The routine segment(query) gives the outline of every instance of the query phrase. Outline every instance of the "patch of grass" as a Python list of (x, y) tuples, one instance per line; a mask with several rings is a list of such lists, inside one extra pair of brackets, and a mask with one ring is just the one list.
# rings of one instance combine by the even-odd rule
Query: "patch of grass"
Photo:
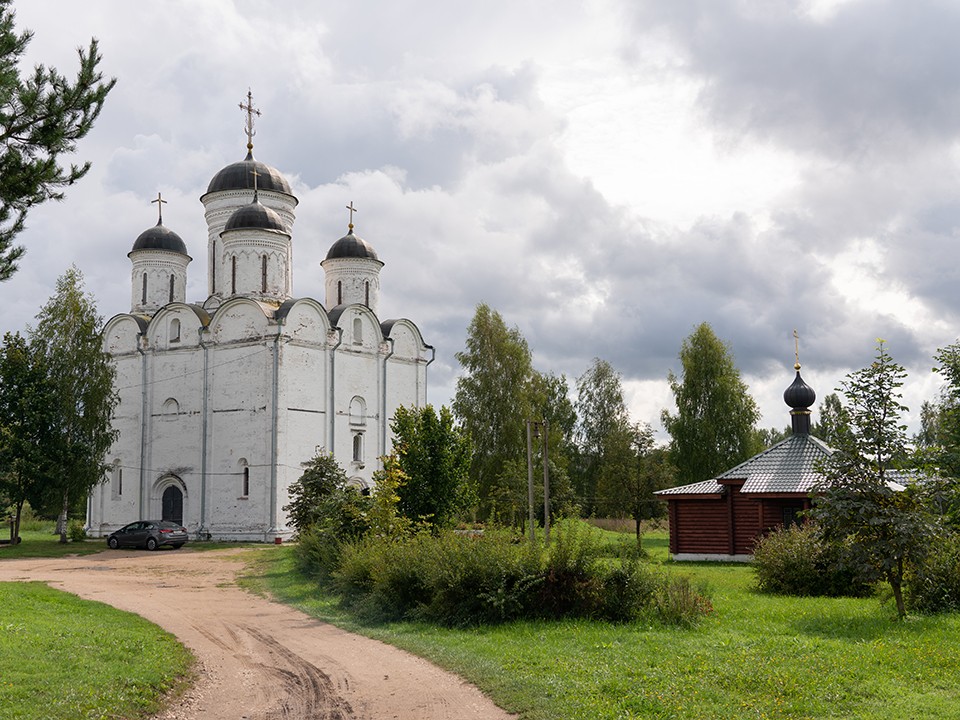
[[(105, 539), (90, 539), (79, 541), (70, 541), (64, 544), (59, 543), (59, 535), (54, 534), (51, 525), (49, 529), (45, 528), (38, 530), (21, 530), (20, 535), (22, 542), (16, 545), (0, 544), (0, 561), (5, 559), (22, 558), (61, 557), (68, 555), (85, 555), (102, 551), (106, 548)], [(5, 539), (9, 534), (2, 534)]]
[(136, 615), (120, 611), (100, 603), (83, 600), (40, 583), (0, 583), (0, 658), (4, 658), (0, 672), (0, 716), (6, 720), (48, 720), (52, 718), (141, 718), (157, 711), (165, 694), (178, 689), (189, 674), (193, 659), (189, 652), (170, 634)]
[[(257, 555), (257, 564), (244, 582), (325, 621), (400, 646), (454, 671), (476, 684), (502, 706), (526, 720), (558, 720), (739, 718), (854, 718), (866, 720), (901, 720), (905, 717), (960, 718), (956, 699), (960, 693), (960, 615), (923, 616), (896, 623), (894, 610), (875, 599), (777, 597), (756, 593), (753, 569), (743, 564), (664, 564), (708, 585), (716, 610), (693, 629), (591, 621), (517, 622), (497, 626), (454, 629), (413, 622), (363, 623), (338, 606), (336, 599), (297, 572), (290, 547)], [(644, 535), (644, 546), (658, 562), (666, 557), (666, 534)]]

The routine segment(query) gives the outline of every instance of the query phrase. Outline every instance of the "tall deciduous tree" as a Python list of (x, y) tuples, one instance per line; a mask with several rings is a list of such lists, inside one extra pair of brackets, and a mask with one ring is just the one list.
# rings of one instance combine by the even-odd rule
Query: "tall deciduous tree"
[(850, 421), (837, 393), (831, 393), (825, 396), (819, 407), (819, 420), (811, 429), (811, 434), (822, 440), (831, 447), (838, 447), (843, 444), (850, 431)]
[(73, 184), (87, 173), (90, 163), (61, 167), (60, 156), (75, 151), (77, 141), (90, 131), (102, 108), (107, 95), (115, 84), (115, 79), (105, 81), (98, 67), (101, 59), (96, 40), (92, 40), (87, 50), (79, 49), (79, 69), (73, 82), (50, 67), (36, 64), (31, 75), (21, 76), (21, 60), (33, 34), (29, 31), (16, 33), (11, 0), (0, 0), (0, 280), (10, 279), (25, 248), (13, 245), (15, 238), (23, 228), (28, 210), (44, 201), (63, 199), (63, 188)]
[(477, 488), (482, 514), (490, 512), (491, 491), (497, 484), (497, 480), (509, 463), (525, 461), (525, 421), (532, 418), (535, 412), (533, 383), (535, 375), (529, 345), (516, 327), (508, 328), (501, 315), (485, 304), (479, 304), (468, 329), (465, 350), (455, 355), (464, 373), (458, 378), (452, 410), (470, 438), (474, 449), (471, 477)]
[(469, 476), (471, 445), (469, 439), (462, 429), (456, 426), (450, 409), (443, 405), (438, 414), (430, 404), (422, 408), (398, 407), (391, 424), (391, 429), (394, 435), (394, 450), (399, 468), (405, 476), (405, 481), (397, 489), (399, 511), (413, 521), (424, 521), (437, 527), (448, 527), (476, 504), (476, 492)]
[(878, 342), (876, 358), (871, 365), (848, 375), (841, 387), (846, 400), (845, 410), (850, 422), (849, 432), (840, 436), (840, 445), (820, 470), (825, 478), (819, 487), (812, 513), (829, 541), (841, 543), (859, 571), (871, 570), (890, 584), (901, 619), (905, 614), (902, 587), (907, 564), (921, 560), (934, 529), (919, 492), (914, 486), (901, 491), (890, 485), (891, 473), (907, 456), (907, 434), (900, 415), (908, 410), (901, 403), (900, 388), (906, 375), (904, 368), (892, 360), (882, 340)]
[(44, 450), (51, 445), (52, 411), (55, 400), (43, 356), (33, 351), (21, 334), (6, 333), (0, 351), (0, 495), (5, 495), (14, 509), (13, 539), (18, 537), (23, 505), (44, 477)]
[(589, 513), (609, 511), (604, 506), (610, 504), (601, 495), (609, 483), (601, 483), (600, 478), (605, 466), (608, 475), (616, 475), (618, 467), (633, 468), (632, 456), (630, 452), (630, 437), (629, 418), (624, 399), (620, 374), (605, 360), (594, 358), (590, 367), (576, 380), (578, 395), (576, 406), (578, 416), (577, 437), (579, 452), (579, 462), (577, 476), (578, 489), (584, 502), (584, 511)]
[(664, 409), (660, 418), (672, 439), (670, 446), (671, 460), (677, 469), (679, 482), (692, 483), (708, 479), (750, 457), (755, 451), (753, 430), (759, 416), (757, 407), (740, 375), (728, 346), (717, 337), (708, 323), (703, 323), (683, 342), (679, 356), (682, 366), (682, 376), (678, 378), (671, 371), (668, 378), (677, 409), (675, 416)]
[(48, 475), (38, 502), (49, 510), (59, 506), (61, 542), (66, 542), (66, 522), (71, 502), (86, 496), (104, 477), (104, 456), (117, 435), (111, 426), (112, 413), (118, 399), (113, 386), (115, 372), (109, 357), (102, 349), (102, 318), (98, 315), (93, 297), (84, 292), (82, 274), (73, 266), (57, 282), (56, 293), (40, 311), (36, 328), (29, 331), (32, 350), (42, 356), (53, 388), (53, 438), (44, 451)]

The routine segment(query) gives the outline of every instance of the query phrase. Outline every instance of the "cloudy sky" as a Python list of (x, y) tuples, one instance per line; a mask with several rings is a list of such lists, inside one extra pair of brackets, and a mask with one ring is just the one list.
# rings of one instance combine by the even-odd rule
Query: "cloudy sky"
[(0, 330), (21, 330), (33, 318), (70, 262), (80, 267), (105, 317), (130, 310), (129, 250), (137, 234), (156, 223), (156, 192), (165, 197), (164, 223), (183, 237), (192, 256), (188, 301), (204, 300), (206, 231), (199, 197), (216, 171), (246, 154), (242, 102), (249, 87), (260, 109), (254, 155), (287, 175), (300, 202), (294, 231), (295, 295), (324, 298), (320, 260), (347, 228), (347, 202), (359, 208), (355, 229), (383, 259), (381, 315), (410, 317), (438, 352), (430, 373), (430, 402), (450, 403), (459, 369), (455, 359), (476, 305), (485, 301), (527, 337), (540, 370), (566, 374), (571, 385), (597, 355), (621, 371), (634, 419), (654, 423), (672, 400), (666, 382), (684, 338), (704, 320), (728, 343), (769, 427), (789, 423), (781, 392), (791, 381), (796, 327), (805, 377), (823, 398), (852, 370), (870, 363), (878, 336), (912, 375), (904, 399), (914, 412), (937, 391), (931, 354), (960, 336), (960, 273), (956, 249), (960, 208), (960, 6), (951, 0), (524, 0), (459, 3), (435, 0), (380, 2), (165, 0), (160, 2), (15, 0), (18, 27), (35, 31), (28, 58), (73, 72), (77, 47), (99, 37), (105, 73), (119, 79), (93, 132), (80, 145), (78, 157), (94, 161), (91, 172), (62, 202), (35, 209), (21, 238), (28, 251), (14, 280), (0, 284)]

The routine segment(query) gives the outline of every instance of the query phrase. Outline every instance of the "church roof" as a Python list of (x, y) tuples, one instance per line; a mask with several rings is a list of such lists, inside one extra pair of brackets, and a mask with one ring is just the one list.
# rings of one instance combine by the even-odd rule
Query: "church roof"
[(282, 219), (276, 211), (263, 205), (257, 200), (255, 195), (254, 201), (236, 210), (227, 221), (224, 227), (224, 232), (239, 229), (256, 229), (269, 230), (287, 233), (286, 227)]
[(162, 250), (188, 255), (186, 245), (179, 235), (158, 222), (157, 225), (141, 233), (135, 241), (131, 252), (142, 250)]
[(365, 241), (354, 234), (351, 227), (349, 233), (336, 241), (329, 250), (326, 256), (326, 260), (341, 258), (363, 258), (379, 260), (378, 256), (370, 244)]
[(208, 186), (207, 193), (241, 189), (254, 190), (254, 176), (252, 171), (256, 171), (256, 183), (259, 190), (273, 191), (292, 195), (291, 186), (278, 170), (254, 159), (252, 151), (249, 151), (245, 159), (231, 164), (223, 168), (213, 177)]
[(655, 494), (660, 496), (723, 493), (724, 481), (744, 480), (740, 493), (808, 494), (824, 478), (817, 469), (817, 464), (831, 455), (833, 450), (819, 439), (808, 434), (794, 434), (755, 456), (710, 480), (660, 491)]

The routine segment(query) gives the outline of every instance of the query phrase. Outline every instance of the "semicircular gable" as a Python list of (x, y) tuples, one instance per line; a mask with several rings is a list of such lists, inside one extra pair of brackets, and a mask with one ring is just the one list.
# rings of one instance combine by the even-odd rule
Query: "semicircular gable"
[(380, 324), (376, 316), (369, 308), (362, 304), (338, 305), (330, 314), (332, 324), (342, 330), (343, 345), (368, 348), (377, 348), (384, 338)]
[(246, 298), (231, 298), (219, 306), (214, 313), (208, 326), (214, 340), (218, 343), (261, 338), (269, 334), (269, 321), (261, 305), (254, 301)]
[(158, 311), (149, 322), (147, 333), (148, 340), (151, 346), (164, 349), (170, 349), (180, 347), (193, 347), (199, 344), (199, 329), (209, 323), (210, 319), (209, 313), (201, 307), (190, 304), (173, 302), (166, 305)]
[(128, 314), (121, 314), (113, 317), (105, 324), (103, 332), (103, 350), (112, 355), (117, 355), (127, 353), (133, 353), (137, 351), (139, 335), (145, 332), (147, 328), (147, 322), (144, 318)]
[(319, 302), (310, 298), (305, 298), (289, 303), (285, 303), (277, 313), (277, 318), (282, 320), (284, 327), (284, 334), (294, 339), (309, 343), (324, 344), (330, 327), (329, 319), (325, 310)]
[(381, 327), (385, 336), (393, 340), (393, 346), (394, 356), (414, 359), (422, 357), (432, 347), (425, 343), (417, 326), (411, 321), (407, 319), (394, 319), (383, 322)]

